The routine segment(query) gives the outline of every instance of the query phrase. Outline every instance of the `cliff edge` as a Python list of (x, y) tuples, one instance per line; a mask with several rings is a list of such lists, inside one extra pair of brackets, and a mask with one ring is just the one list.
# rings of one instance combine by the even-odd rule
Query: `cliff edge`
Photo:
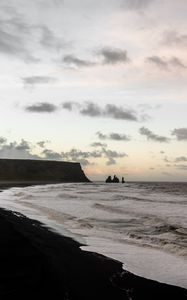
[(20, 185), (24, 185), (39, 183), (41, 184), (46, 183), (75, 182), (89, 182), (89, 180), (84, 173), (81, 167), (80, 163), (67, 162), (61, 161), (38, 160), (22, 159), (0, 159), (0, 184), (3, 185), (10, 185), (8, 184), (15, 185), (13, 184)]

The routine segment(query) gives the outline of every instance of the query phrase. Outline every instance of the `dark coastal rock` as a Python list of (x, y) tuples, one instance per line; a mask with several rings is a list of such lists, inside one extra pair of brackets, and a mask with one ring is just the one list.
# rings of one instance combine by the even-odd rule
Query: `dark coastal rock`
[(53, 299), (76, 300), (80, 299), (85, 300), (101, 300), (105, 299), (126, 300), (144, 300), (187, 299), (187, 290), (177, 287), (145, 279), (123, 270), (120, 262), (114, 260), (98, 254), (81, 250), (78, 242), (50, 231), (39, 222), (27, 218), (21, 214), (0, 209), (0, 299), (4, 300), (11, 299)]
[(71, 182), (89, 182), (89, 179), (85, 175), (79, 163), (66, 162), (58, 161), (40, 160), (18, 159), (0, 159), (0, 184), (5, 186), (10, 184), (18, 186), (19, 185), (25, 185), (41, 183), (40, 184), (48, 183)]

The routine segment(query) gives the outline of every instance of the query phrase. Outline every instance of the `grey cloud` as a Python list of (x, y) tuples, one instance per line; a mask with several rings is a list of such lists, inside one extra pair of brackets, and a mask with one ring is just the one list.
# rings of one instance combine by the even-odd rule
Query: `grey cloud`
[(83, 166), (86, 166), (92, 164), (88, 161), (90, 160), (84, 159), (79, 159), (79, 163)]
[(107, 136), (100, 132), (98, 132), (95, 134), (99, 137), (98, 138), (102, 140), (106, 140)]
[(96, 56), (97, 57), (102, 59), (96, 62), (91, 60), (82, 59), (72, 54), (67, 55), (63, 57), (62, 62), (64, 62), (66, 65), (73, 66), (80, 68), (85, 67), (92, 67), (97, 65), (106, 64), (112, 65), (120, 63), (129, 63), (130, 61), (129, 56), (128, 58), (127, 51), (125, 50), (118, 49), (116, 48), (104, 47), (94, 53)]
[(158, 142), (169, 142), (170, 140), (170, 139), (164, 136), (160, 136), (156, 134), (155, 134), (147, 128), (143, 127), (142, 126), (139, 130), (140, 134), (146, 136), (148, 141), (149, 140), (150, 140)]
[(26, 107), (25, 109), (27, 112), (38, 113), (51, 113), (56, 111), (57, 109), (58, 108), (54, 105), (50, 103), (44, 102), (43, 103), (39, 103), (31, 105)]
[[(9, 143), (6, 141), (2, 144), (0, 146), (0, 157), (3, 158), (11, 158), (28, 159), (37, 159), (41, 158), (37, 155), (32, 154), (32, 145), (30, 145), (30, 143), (23, 139), (22, 138), (21, 142), (11, 142)], [(7, 139), (3, 139), (5, 140)]]
[(43, 47), (48, 48), (53, 50), (53, 49), (58, 51), (65, 48), (71, 44), (66, 42), (65, 43), (64, 39), (55, 36), (55, 34), (46, 26), (42, 26), (38, 27), (40, 28), (42, 35), (41, 33), (40, 43)]
[(171, 162), (166, 155), (163, 159), (164, 162), (169, 163)]
[(54, 151), (48, 149), (44, 149), (42, 152), (42, 156), (43, 154), (45, 159), (54, 160), (60, 160), (62, 159), (62, 155)]
[(102, 147), (102, 149), (98, 151), (82, 151), (74, 148), (67, 152), (61, 152), (62, 157), (69, 161), (81, 161), (87, 165), (89, 161), (89, 165), (90, 163), (89, 159), (105, 157), (107, 160), (106, 164), (109, 165), (108, 162), (110, 162), (110, 164), (114, 163), (114, 160), (118, 158), (122, 158), (127, 156), (127, 154), (125, 153), (120, 153), (116, 151), (113, 151), (104, 147)]
[(79, 104), (75, 102), (65, 102), (63, 103), (62, 104), (62, 108), (67, 110), (72, 111), (74, 108), (79, 107)]
[(106, 140), (106, 139), (118, 141), (129, 141), (130, 139), (130, 137), (125, 134), (113, 133), (111, 133), (107, 135), (102, 134), (101, 132), (98, 132), (96, 133), (98, 137), (102, 140)]
[(90, 151), (92, 152), (86, 151), (82, 151), (74, 148), (69, 151), (65, 152), (61, 152), (62, 157), (68, 161), (77, 161), (84, 165), (86, 165), (90, 164), (90, 161), (87, 159), (90, 159), (102, 157), (102, 152), (100, 151)]
[(132, 10), (141, 10), (147, 8), (151, 3), (155, 1), (156, 0), (122, 0), (122, 4), (124, 8)]
[(175, 67), (182, 68), (186, 68), (186, 67), (180, 59), (176, 57), (171, 57), (170, 59), (164, 58), (166, 57), (154, 56), (150, 56), (152, 57), (148, 57), (147, 60), (149, 62), (164, 70), (169, 70), (171, 68)]
[[(63, 152), (56, 152), (50, 149), (45, 148), (45, 143), (49, 141), (40, 141), (34, 145), (23, 139), (19, 142), (9, 142), (3, 137), (1, 137), (0, 140), (3, 143), (0, 143), (0, 158), (9, 158), (32, 159), (40, 159), (59, 160), (63, 160), (80, 162), (82, 165), (86, 165), (91, 164), (90, 159), (100, 158), (103, 157), (107, 159), (107, 165), (114, 164), (116, 159), (125, 157), (128, 155), (125, 153), (121, 153), (108, 149), (102, 145), (100, 150), (88, 151), (82, 151), (78, 149), (74, 148), (69, 151)], [(38, 155), (33, 154), (32, 151), (38, 144), (41, 148), (42, 152)]]
[(95, 64), (92, 62), (87, 60), (81, 59), (71, 54), (72, 55), (68, 55), (64, 56), (62, 61), (66, 64), (71, 66), (80, 67), (80, 68), (83, 67), (87, 67), (92, 66)]
[(25, 85), (28, 85), (33, 86), (39, 84), (44, 84), (53, 83), (58, 80), (57, 79), (53, 77), (47, 76), (30, 76), (26, 77), (23, 77), (22, 80)]
[(174, 129), (171, 134), (175, 136), (176, 136), (177, 140), (179, 141), (183, 141), (187, 140), (187, 128), (176, 128), (178, 129)]
[(109, 136), (109, 137), (111, 140), (122, 141), (129, 141), (130, 139), (130, 137), (125, 134), (111, 133)]
[(6, 143), (7, 139), (3, 137), (0, 137), (0, 144), (2, 144)]
[(102, 48), (98, 53), (98, 55), (101, 55), (103, 59), (103, 64), (112, 64), (123, 63), (127, 63), (131, 60), (128, 58), (127, 51), (125, 50), (118, 49), (106, 47), (104, 48)]
[(132, 121), (138, 121), (134, 111), (129, 109), (124, 109), (123, 107), (119, 107), (115, 105), (107, 104), (105, 108), (104, 115), (109, 116), (115, 119), (127, 120)]
[(37, 142), (37, 145), (42, 148), (45, 148), (46, 143), (49, 143), (48, 139), (47, 141), (41, 141)]
[(171, 176), (174, 175), (168, 172), (162, 172), (163, 175), (167, 176)]
[(79, 113), (85, 116), (96, 117), (103, 117), (115, 119), (131, 121), (139, 121), (138, 118), (137, 114), (134, 110), (130, 109), (127, 109), (121, 106), (118, 106), (110, 104), (105, 105), (105, 107), (101, 107), (97, 104), (92, 102), (85, 102), (81, 104), (74, 102), (66, 102), (62, 104), (62, 108), (71, 111), (77, 108)]
[(52, 6), (56, 7), (54, 6), (59, 6), (64, 4), (65, 0), (37, 0), (40, 5), (45, 8), (47, 6), (45, 5), (50, 5), (52, 8)]
[(91, 146), (94, 147), (107, 147), (107, 144), (98, 142), (94, 142), (96, 143), (92, 143)]
[(176, 167), (177, 169), (187, 171), (187, 165), (176, 165)]
[(187, 46), (187, 34), (179, 34), (178, 32), (174, 31), (166, 31), (168, 32), (164, 32), (164, 36), (162, 42), (163, 43), (169, 46), (177, 46), (175, 45), (183, 46)]
[(20, 143), (15, 147), (17, 150), (24, 150), (22, 151), (26, 150), (30, 150), (31, 149), (29, 144), (26, 140), (22, 139)]
[(80, 111), (81, 114), (86, 116), (97, 117), (95, 116), (100, 116), (102, 115), (102, 111), (100, 107), (96, 104), (91, 102), (86, 102), (84, 106), (84, 107), (81, 108)]
[(28, 47), (28, 35), (31, 35), (32, 31), (32, 26), (30, 26), (20, 19), (16, 18), (9, 18), (9, 19), (1, 21), (0, 22), (1, 29), (0, 30), (0, 52), (6, 55), (9, 55), (23, 60), (28, 63), (31, 62), (37, 62), (40, 60), (39, 59), (33, 56), (32, 52)]
[(119, 153), (119, 152), (107, 149), (104, 149), (102, 150), (103, 152), (106, 156), (106, 157), (111, 158), (121, 158), (129, 156), (125, 153)]
[(178, 162), (176, 163), (181, 162), (187, 162), (187, 157), (183, 156), (179, 156), (181, 157), (177, 157), (175, 160), (175, 162)]
[(107, 167), (108, 166), (116, 164), (116, 160), (112, 158), (109, 158), (107, 162), (106, 163)]

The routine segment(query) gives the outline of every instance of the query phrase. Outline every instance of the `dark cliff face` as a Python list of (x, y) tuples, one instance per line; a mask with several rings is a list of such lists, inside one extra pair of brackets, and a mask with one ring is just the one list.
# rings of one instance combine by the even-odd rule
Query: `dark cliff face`
[(85, 175), (79, 163), (66, 162), (56, 161), (38, 160), (6, 159), (0, 159), (0, 182), (45, 182), (89, 182), (88, 178)]

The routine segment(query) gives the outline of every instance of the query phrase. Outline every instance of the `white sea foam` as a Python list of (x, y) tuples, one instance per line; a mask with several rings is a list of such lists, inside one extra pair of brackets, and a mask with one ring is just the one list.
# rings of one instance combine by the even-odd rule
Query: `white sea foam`
[(18, 211), (32, 218), (37, 219), (61, 233), (72, 237), (87, 245), (84, 249), (99, 252), (122, 261), (125, 268), (139, 275), (157, 280), (180, 286), (187, 287), (187, 262), (186, 260), (187, 252), (186, 248), (187, 242), (186, 190), (186, 185), (166, 185), (156, 183), (148, 184), (143, 183), (119, 184), (114, 184), (108, 185), (99, 183), (93, 184), (88, 183), (74, 184), (70, 183), (66, 184), (36, 186), (23, 188), (14, 188), (0, 192), (0, 206), (9, 209)]

